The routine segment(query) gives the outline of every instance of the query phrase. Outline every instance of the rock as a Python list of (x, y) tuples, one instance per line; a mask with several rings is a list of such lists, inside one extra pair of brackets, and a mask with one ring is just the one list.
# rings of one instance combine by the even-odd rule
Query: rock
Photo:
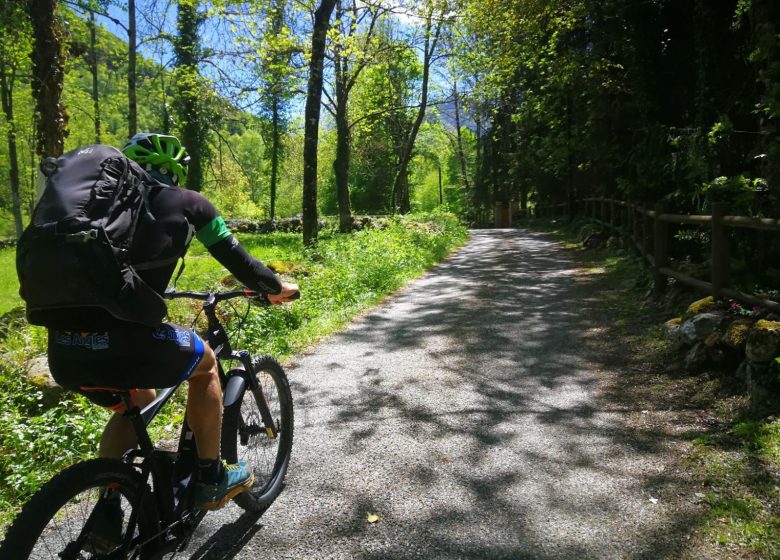
[(684, 321), (683, 322), (680, 329), (681, 335), (688, 344), (693, 344), (698, 341), (705, 340), (719, 328), (723, 321), (724, 317), (723, 313), (700, 313)]
[(745, 350), (745, 354), (748, 360), (754, 363), (767, 363), (780, 354), (780, 322), (764, 320), (759, 320), (753, 326), (748, 335)]
[(704, 343), (707, 348), (707, 356), (709, 363), (719, 366), (725, 363), (727, 358), (726, 354), (722, 348), (715, 346), (711, 346), (707, 345), (705, 340), (705, 343)]
[(664, 331), (666, 338), (672, 343), (674, 350), (678, 350), (686, 345), (686, 341), (681, 332), (681, 319), (678, 317), (669, 320), (664, 325)]
[(700, 370), (707, 365), (709, 358), (709, 354), (708, 349), (702, 342), (698, 342), (689, 350), (684, 359), (684, 366), (687, 372), (695, 372)]
[(698, 314), (707, 312), (715, 308), (715, 300), (713, 296), (709, 296), (691, 303), (682, 317), (683, 321), (689, 319)]
[(747, 378), (748, 374), (748, 369), (750, 362), (744, 359), (739, 365), (735, 373), (735, 378), (740, 381), (745, 382)]
[(776, 393), (779, 383), (777, 372), (767, 364), (760, 364), (752, 362), (743, 362), (746, 364), (744, 369), (745, 373), (745, 384), (752, 403), (756, 405), (763, 403), (772, 395)]
[(730, 347), (736, 350), (744, 350), (747, 340), (749, 332), (754, 323), (752, 319), (741, 318), (735, 320), (728, 325), (725, 332), (721, 338), (721, 342)]
[(704, 344), (709, 348), (713, 348), (717, 345), (720, 340), (721, 336), (719, 332), (715, 331), (708, 336), (703, 340)]
[(55, 382), (50, 373), (46, 356), (40, 356), (31, 359), (25, 365), (25, 377), (27, 381), (42, 392), (44, 406), (49, 407), (56, 405), (64, 391), (62, 387)]

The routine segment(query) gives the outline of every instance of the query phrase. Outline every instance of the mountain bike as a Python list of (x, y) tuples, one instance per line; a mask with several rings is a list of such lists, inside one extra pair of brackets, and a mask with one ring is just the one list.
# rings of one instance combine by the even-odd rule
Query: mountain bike
[[(186, 549), (191, 536), (206, 512), (193, 507), (197, 454), (193, 432), (189, 429), (185, 415), (176, 452), (167, 451), (154, 445), (147, 430), (148, 425), (179, 388), (180, 384), (161, 391), (152, 403), (141, 409), (132, 402), (130, 390), (113, 390), (123, 401), (139, 442), (138, 447), (126, 453), (122, 459), (94, 459), (75, 464), (56, 475), (31, 498), (10, 527), (0, 547), (0, 560), (40, 559), (84, 560), (89, 559), (155, 559)], [(221, 443), (222, 456), (229, 464), (245, 460), (254, 473), (254, 486), (232, 498), (240, 507), (259, 514), (265, 511), (281, 492), (290, 457), (293, 438), (293, 410), (290, 386), (283, 368), (271, 356), (253, 357), (247, 352), (232, 350), (228, 333), (217, 315), (217, 304), (235, 298), (264, 298), (258, 292), (242, 290), (225, 292), (167, 292), (166, 298), (189, 298), (203, 301), (202, 312), (207, 320), (206, 340), (216, 354), (224, 402)], [(109, 551), (101, 549), (90, 542), (91, 530), (108, 500), (122, 512), (116, 520), (121, 532)]]

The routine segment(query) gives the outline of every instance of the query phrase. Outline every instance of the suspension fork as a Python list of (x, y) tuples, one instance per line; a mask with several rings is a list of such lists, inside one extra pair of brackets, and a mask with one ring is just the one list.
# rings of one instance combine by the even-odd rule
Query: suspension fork
[(251, 357), (249, 353), (245, 351), (235, 352), (234, 355), (241, 363), (245, 372), (244, 377), (247, 384), (247, 388), (253, 395), (258, 406), (259, 412), (264, 425), (267, 436), (271, 439), (275, 439), (278, 435), (278, 429), (270, 411), (268, 403), (257, 376), (254, 371)]

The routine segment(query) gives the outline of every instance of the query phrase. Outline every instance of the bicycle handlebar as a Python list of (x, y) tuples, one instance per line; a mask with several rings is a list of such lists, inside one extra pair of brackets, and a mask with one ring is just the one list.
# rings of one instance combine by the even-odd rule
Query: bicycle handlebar
[[(254, 290), (232, 290), (234, 291), (218, 292), (175, 291), (166, 291), (163, 296), (167, 299), (176, 299), (185, 298), (206, 301), (210, 301), (215, 303), (239, 297), (244, 297), (248, 298), (257, 297), (268, 304), (270, 303), (267, 298), (267, 294)], [(299, 299), (301, 292), (296, 292), (290, 299)]]
[(218, 302), (239, 297), (260, 297), (265, 298), (265, 294), (261, 292), (252, 290), (235, 290), (223, 292), (207, 292), (185, 291), (166, 291), (163, 296), (167, 299), (177, 299), (186, 298), (207, 301), (211, 300), (215, 302)]

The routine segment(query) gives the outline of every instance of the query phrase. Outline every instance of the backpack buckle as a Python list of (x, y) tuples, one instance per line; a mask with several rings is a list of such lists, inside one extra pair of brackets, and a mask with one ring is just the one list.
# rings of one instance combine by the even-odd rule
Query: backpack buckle
[(98, 236), (98, 230), (94, 229), (92, 230), (84, 231), (76, 233), (70, 234), (66, 234), (65, 237), (67, 242), (81, 243), (85, 243), (93, 240), (97, 240)]

